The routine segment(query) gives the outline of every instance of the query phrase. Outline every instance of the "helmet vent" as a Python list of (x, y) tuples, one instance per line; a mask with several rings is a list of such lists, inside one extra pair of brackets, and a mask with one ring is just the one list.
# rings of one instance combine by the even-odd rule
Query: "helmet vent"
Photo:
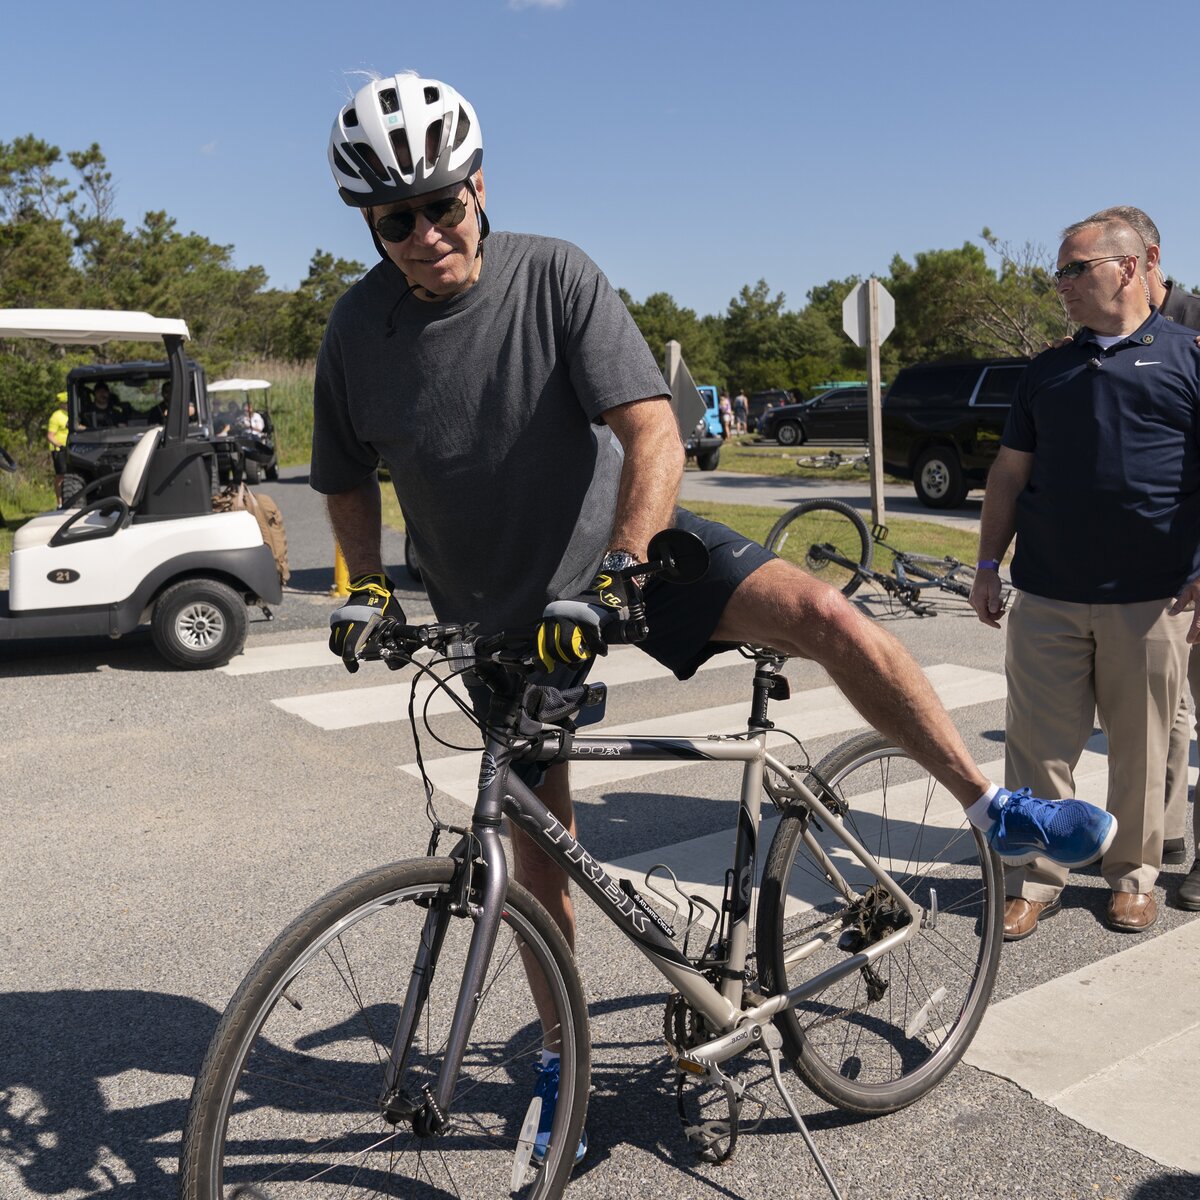
[(424, 89), (424, 99), (427, 104), (433, 104), (438, 102), (440, 97), (440, 92), (438, 88), (427, 85)]
[(389, 136), (396, 159), (402, 173), (407, 175), (413, 173), (414, 167), (406, 131), (402, 129), (397, 129), (390, 132)]
[(381, 110), (385, 115), (393, 113), (399, 110), (398, 94), (395, 88), (388, 88), (379, 92), (378, 97)]
[(389, 182), (389, 177), (378, 155), (372, 146), (364, 142), (354, 143), (354, 148), (363, 160), (381, 182)]
[(457, 149), (463, 142), (466, 138), (471, 128), (471, 123), (464, 109), (460, 105), (458, 116), (458, 120), (453, 143), (453, 149)]
[(358, 175), (358, 172), (349, 164), (336, 147), (332, 148), (332, 157), (336, 167), (342, 172), (354, 176)]
[(356, 109), (352, 106), (345, 108), (343, 115), (343, 124), (347, 127), (356, 127), (358, 124), (358, 119)]
[(425, 155), (426, 163), (430, 165), (435, 164), (440, 155), (443, 133), (446, 119), (444, 117), (427, 126), (425, 145)]

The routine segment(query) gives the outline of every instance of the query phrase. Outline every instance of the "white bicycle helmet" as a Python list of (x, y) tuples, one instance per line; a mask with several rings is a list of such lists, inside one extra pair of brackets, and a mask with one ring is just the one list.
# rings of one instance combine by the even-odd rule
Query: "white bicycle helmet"
[(341, 109), (333, 125), (328, 150), (329, 164), (345, 204), (361, 208), (410, 199), (467, 181), (481, 167), (483, 152), (481, 133), (473, 107), (452, 86), (407, 73), (372, 81), (359, 89), (351, 102)]

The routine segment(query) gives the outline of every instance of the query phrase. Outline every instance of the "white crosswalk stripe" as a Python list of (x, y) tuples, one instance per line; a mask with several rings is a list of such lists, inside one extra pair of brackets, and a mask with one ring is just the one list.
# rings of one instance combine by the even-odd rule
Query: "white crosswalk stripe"
[[(411, 681), (407, 677), (404, 682), (279, 699), (271, 701), (278, 707), (324, 729), (344, 729), (362, 725), (407, 720)], [(611, 687), (670, 677), (671, 671), (634, 648), (613, 649), (594, 673)], [(448, 694), (440, 688), (429, 704), (428, 713), (434, 715), (452, 711), (456, 706)], [(726, 655), (711, 659), (701, 667), (701, 671), (736, 666), (741, 661)], [(418, 696), (415, 711), (421, 713), (426, 698), (435, 685), (427, 681), (418, 681)], [(455, 693), (465, 699), (465, 689), (456, 678), (448, 684)], [(382, 664), (367, 663), (362, 667), (388, 672)], [(324, 658), (332, 658), (322, 642)]]
[[(771, 707), (771, 719), (782, 729), (808, 739), (863, 729), (864, 721), (834, 686), (802, 691), (788, 701), (776, 702)], [(673, 735), (700, 736), (744, 730), (748, 709), (748, 699), (735, 704), (654, 719), (616, 727), (600, 726), (594, 731), (615, 735)], [(925, 671), (947, 710), (1002, 698), (1006, 692), (1003, 675), (942, 663)], [(577, 791), (694, 765), (687, 762), (622, 762), (572, 763), (573, 786)], [(479, 754), (460, 754), (425, 763), (427, 771), (436, 788), (468, 805), (474, 804), (479, 766)], [(791, 740), (779, 730), (768, 736), (768, 746), (779, 746)], [(419, 779), (420, 770), (415, 763), (404, 765), (401, 769)]]

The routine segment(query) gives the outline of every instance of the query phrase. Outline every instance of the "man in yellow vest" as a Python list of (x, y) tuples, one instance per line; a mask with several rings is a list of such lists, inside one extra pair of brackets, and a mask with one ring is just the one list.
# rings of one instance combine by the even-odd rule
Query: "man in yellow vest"
[(62, 506), (62, 488), (65, 472), (65, 461), (66, 457), (65, 446), (69, 424), (67, 409), (67, 392), (63, 391), (57, 394), (57, 406), (49, 418), (46, 436), (50, 446), (54, 475), (54, 486), (57, 505)]

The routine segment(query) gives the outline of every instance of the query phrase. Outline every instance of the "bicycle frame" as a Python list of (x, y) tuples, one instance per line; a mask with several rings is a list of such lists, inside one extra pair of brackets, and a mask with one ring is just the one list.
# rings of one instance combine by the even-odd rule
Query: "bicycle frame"
[[(571, 737), (564, 753), (547, 752), (546, 760), (717, 761), (744, 763), (734, 851), (728, 957), (719, 988), (706, 979), (702, 968), (685, 957), (670, 939), (510, 770), (508, 765), (530, 745), (526, 739), (510, 745), (489, 733), (482, 759), (479, 790), (470, 832), (453, 851), (462, 871), (473, 872), (481, 859), (483, 869), (482, 904), (469, 906), (476, 919), (462, 983), (433, 1099), (437, 1111), (447, 1112), (495, 942), (509, 873), (498, 831), (504, 814), (584, 891), (719, 1034), (687, 1054), (692, 1068), (702, 1072), (760, 1042), (774, 1015), (818, 993), (845, 976), (869, 965), (916, 935), (926, 915), (844, 826), (839, 818), (788, 767), (766, 751), (766, 691), (775, 675), (761, 670), (755, 674), (755, 715), (748, 734), (699, 737)], [(825, 829), (832, 832), (910, 918), (907, 924), (794, 988), (746, 1010), (741, 1009), (765, 771), (776, 774)], [(449, 910), (435, 905), (429, 912), (386, 1072), (386, 1093), (394, 1095), (405, 1069)], [(807, 829), (803, 840), (847, 901), (858, 895)], [(791, 953), (791, 961), (799, 961), (838, 935), (842, 927), (836, 918), (812, 931), (809, 940)]]

